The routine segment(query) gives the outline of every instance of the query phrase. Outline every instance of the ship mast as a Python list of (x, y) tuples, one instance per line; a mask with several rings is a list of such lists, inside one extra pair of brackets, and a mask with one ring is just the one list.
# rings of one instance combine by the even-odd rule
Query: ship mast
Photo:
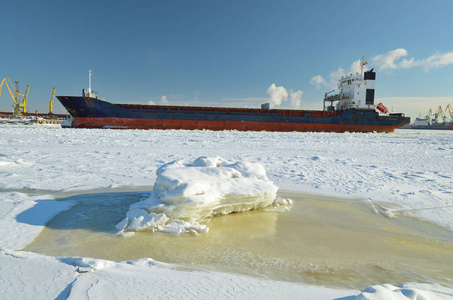
[(97, 93), (92, 90), (91, 85), (91, 80), (92, 72), (93, 71), (89, 70), (89, 85), (88, 90), (85, 94), (85, 90), (84, 93), (84, 97), (89, 96), (87, 97), (92, 97), (97, 99), (98, 97)]
[(363, 81), (363, 74), (364, 66), (366, 63), (364, 62), (364, 58), (363, 55), (360, 61), (361, 78), (361, 81)]
[(89, 85), (88, 92), (91, 97), (91, 78), (92, 72), (93, 71), (89, 70)]

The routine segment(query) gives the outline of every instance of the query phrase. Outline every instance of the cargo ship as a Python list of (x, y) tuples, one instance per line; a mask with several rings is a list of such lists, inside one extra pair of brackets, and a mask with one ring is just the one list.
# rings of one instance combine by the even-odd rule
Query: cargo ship
[[(442, 130), (453, 130), (453, 110), (451, 105), (449, 104), (444, 111), (440, 105), (437, 110), (433, 115), (431, 108), (425, 118), (416, 118), (413, 124), (411, 124), (409, 128), (414, 129)], [(446, 117), (449, 116), (449, 119)]]
[(416, 119), (412, 125), (410, 125), (411, 130), (412, 129), (419, 129), (438, 130), (453, 130), (453, 122), (433, 122), (430, 120), (426, 118), (416, 118)]
[(410, 118), (401, 113), (389, 113), (383, 104), (374, 105), (374, 91), (376, 73), (372, 70), (363, 72), (363, 60), (361, 71), (342, 78), (338, 83), (338, 89), (325, 94), (323, 109), (318, 111), (312, 110), (272, 109), (267, 102), (259, 108), (240, 108), (183, 106), (128, 104), (114, 104), (98, 98), (97, 94), (91, 90), (91, 70), (89, 74), (89, 87), (87, 91), (83, 90), (81, 96), (56, 96), (72, 117), (62, 125), (66, 127), (81, 128), (140, 129), (229, 130), (247, 131), (316, 132), (391, 132), (410, 123)]

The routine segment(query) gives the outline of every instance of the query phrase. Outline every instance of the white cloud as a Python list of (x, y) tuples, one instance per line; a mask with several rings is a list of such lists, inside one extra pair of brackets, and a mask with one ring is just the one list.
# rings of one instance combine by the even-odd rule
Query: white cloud
[[(318, 89), (322, 88), (321, 87), (325, 88), (334, 89), (337, 87), (337, 83), (340, 79), (346, 75), (351, 73), (355, 73), (360, 71), (360, 67), (361, 61), (360, 59), (358, 60), (353, 62), (350, 67), (348, 73), (344, 68), (340, 67), (334, 71), (329, 74), (329, 81), (327, 82), (324, 78), (323, 76), (319, 75), (315, 76), (310, 79), (310, 84), (315, 86), (317, 90)], [(367, 70), (366, 66), (363, 70)]]
[[(167, 98), (167, 96), (162, 96), (159, 102), (160, 105), (168, 105), (169, 103), (169, 102)], [(149, 102), (148, 100), (148, 105), (156, 105), (156, 102), (152, 100), (150, 100)]]
[(295, 92), (291, 91), (290, 94), (290, 106), (293, 108), (300, 108), (302, 99), (303, 92), (300, 90), (299, 90)]
[(449, 52), (444, 54), (435, 54), (425, 59), (417, 60), (413, 58), (407, 59), (405, 58), (400, 61), (397, 61), (404, 57), (408, 55), (407, 49), (400, 48), (388, 52), (385, 54), (379, 55), (372, 58), (372, 61), (378, 70), (393, 69), (406, 69), (420, 67), (427, 71), (434, 68), (438, 68), (446, 66), (453, 64), (453, 52)]
[(168, 99), (167, 101), (167, 96), (162, 96), (161, 99), (160, 103), (164, 105), (168, 105), (169, 103)]
[(276, 86), (274, 82), (267, 90), (267, 94), (269, 95), (270, 99), (270, 103), (272, 106), (277, 105), (281, 105), (284, 100), (285, 102), (288, 98), (288, 93), (286, 89), (282, 86)]
[(335, 88), (339, 79), (346, 74), (345, 70), (341, 67), (340, 67), (335, 71), (331, 72), (329, 75), (329, 82), (328, 82), (320, 75), (315, 76), (310, 79), (310, 84), (315, 86), (317, 90), (321, 88), (321, 87), (326, 88), (331, 88), (329, 89)]
[[(419, 67), (427, 71), (434, 68), (438, 68), (450, 65), (453, 65), (453, 52), (449, 52), (444, 54), (435, 54), (425, 59), (417, 60), (413, 58), (407, 59), (403, 57), (408, 56), (408, 51), (403, 48), (397, 48), (386, 53), (375, 56), (371, 59), (369, 64), (380, 71), (385, 70), (402, 69), (406, 69)], [(334, 89), (341, 78), (347, 74), (359, 72), (361, 68), (360, 64), (361, 60), (357, 60), (352, 63), (348, 73), (341, 67), (329, 74), (329, 81), (325, 80), (323, 76), (320, 75), (314, 76), (310, 79), (310, 84), (315, 86), (317, 90), (322, 87)], [(367, 66), (365, 66), (364, 71), (368, 70)]]
[(317, 90), (318, 89), (320, 89), (322, 85), (323, 86), (327, 85), (327, 83), (324, 78), (320, 75), (316, 75), (318, 76), (313, 76), (310, 80), (310, 84), (315, 86)]
[(334, 88), (336, 87), (337, 83), (341, 78), (342, 77), (346, 75), (346, 70), (341, 67), (340, 67), (335, 71), (334, 71), (329, 74), (330, 82), (329, 87)]
[(436, 54), (431, 56), (426, 59), (419, 60), (415, 61), (413, 57), (409, 60), (403, 59), (401, 63), (400, 64), (401, 68), (403, 68), (422, 67), (425, 71), (429, 71), (429, 69), (443, 67), (443, 66), (452, 65), (453, 63), (453, 52), (447, 52), (449, 53), (441, 54)]
[(300, 90), (295, 91), (291, 90), (290, 90), (289, 94), (286, 89), (282, 86), (276, 86), (274, 82), (267, 90), (267, 94), (268, 94), (270, 99), (267, 99), (271, 105), (271, 107), (276, 106), (282, 105), (284, 102), (288, 101), (288, 95), (290, 100), (289, 105), (292, 108), (299, 108), (301, 105), (303, 92)]
[[(361, 72), (361, 68), (362, 60), (361, 59), (354, 61), (351, 65), (350, 69), (350, 73), (359, 73)], [(367, 65), (363, 66), (363, 70), (366, 71), (368, 70)]]
[(397, 64), (396, 61), (403, 57), (408, 55), (408, 51), (402, 48), (399, 48), (394, 50), (388, 52), (384, 54), (378, 55), (372, 58), (371, 62), (372, 60), (373, 65), (381, 71), (387, 69), (396, 69), (401, 67)]

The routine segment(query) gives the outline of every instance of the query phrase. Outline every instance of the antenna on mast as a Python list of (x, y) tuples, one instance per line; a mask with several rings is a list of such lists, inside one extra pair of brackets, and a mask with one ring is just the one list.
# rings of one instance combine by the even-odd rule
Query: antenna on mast
[(98, 98), (98, 96), (96, 92), (92, 91), (91, 84), (91, 80), (92, 72), (93, 71), (89, 70), (89, 85), (88, 90), (86, 93), (84, 89), (83, 92), (84, 97)]
[(93, 71), (89, 70), (89, 85), (88, 92), (90, 96), (91, 94), (91, 90), (92, 92), (91, 87), (91, 78), (92, 72)]
[(363, 78), (363, 71), (365, 63), (364, 60), (364, 58), (363, 55), (360, 61), (360, 64), (361, 74)]

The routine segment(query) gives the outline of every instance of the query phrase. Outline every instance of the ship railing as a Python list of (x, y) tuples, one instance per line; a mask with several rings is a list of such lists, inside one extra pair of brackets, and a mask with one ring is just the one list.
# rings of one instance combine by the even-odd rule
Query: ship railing
[(339, 101), (341, 98), (341, 94), (333, 94), (335, 95), (330, 95), (325, 97), (324, 100), (325, 101)]
[[(330, 112), (335, 110), (334, 107), (333, 102), (341, 100), (343, 95), (342, 93), (332, 94), (330, 94), (336, 91), (334, 90), (331, 91), (325, 94), (325, 97), (323, 103), (323, 107), (322, 116), (325, 117), (328, 110)], [(326, 102), (331, 102), (327, 106), (326, 108)], [(327, 110), (325, 109), (328, 108)]]

